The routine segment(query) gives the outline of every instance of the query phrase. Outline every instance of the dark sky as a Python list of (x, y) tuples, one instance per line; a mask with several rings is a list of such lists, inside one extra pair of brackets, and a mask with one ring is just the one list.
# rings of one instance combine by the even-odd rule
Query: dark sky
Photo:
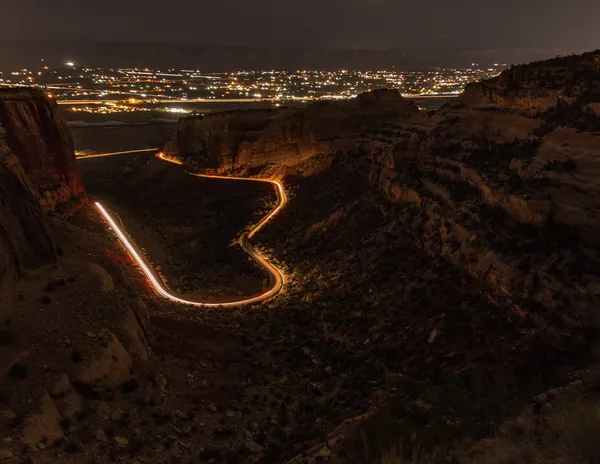
[(191, 42), (221, 45), (243, 45), (312, 46), (352, 48), (458, 49), (471, 48), (536, 48), (576, 51), (600, 47), (600, 0), (289, 0), (0, 0), (0, 39), (28, 39)]

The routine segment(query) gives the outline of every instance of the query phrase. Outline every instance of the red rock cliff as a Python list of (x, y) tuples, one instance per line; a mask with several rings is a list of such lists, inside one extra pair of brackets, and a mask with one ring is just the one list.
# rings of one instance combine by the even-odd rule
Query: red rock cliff
[(74, 203), (85, 199), (82, 183), (76, 166), (72, 140), (65, 123), (56, 113), (56, 104), (41, 91), (26, 89), (0, 89), (0, 295), (15, 281), (41, 266), (53, 263), (56, 259), (55, 249), (44, 219), (44, 213), (53, 212), (60, 207), (68, 210)]
[(543, 307), (562, 313), (594, 314), (600, 307), (600, 256), (597, 251), (600, 234), (600, 117), (594, 110), (600, 101), (600, 52), (520, 66), (506, 71), (497, 78), (470, 85), (458, 100), (440, 110), (419, 127), (401, 124), (393, 128), (385, 141), (372, 145), (370, 182), (392, 202), (400, 206), (401, 222), (415, 232), (415, 241), (431, 255), (441, 256), (492, 286), (532, 313)]
[(52, 212), (61, 204), (83, 195), (84, 190), (76, 164), (72, 138), (64, 120), (57, 114), (55, 101), (45, 95), (42, 91), (27, 89), (25, 90), (4, 90), (0, 92), (0, 123), (6, 132), (6, 141), (8, 148), (17, 158), (28, 177), (44, 211)]
[(207, 115), (203, 117), (183, 118), (171, 141), (163, 148), (166, 154), (190, 161), (200, 169), (224, 170), (246, 166), (261, 166), (267, 164), (275, 164), (283, 166), (295, 166), (314, 156), (321, 155), (331, 155), (341, 151), (355, 151), (360, 148), (362, 142), (367, 141), (373, 132), (379, 130), (385, 125), (420, 116), (418, 108), (411, 102), (404, 100), (397, 91), (380, 90), (363, 94), (352, 101), (314, 103), (303, 109), (289, 109), (242, 111)]

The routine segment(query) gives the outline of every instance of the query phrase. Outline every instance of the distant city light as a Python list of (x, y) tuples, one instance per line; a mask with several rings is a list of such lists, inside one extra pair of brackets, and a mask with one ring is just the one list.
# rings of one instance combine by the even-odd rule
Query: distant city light
[[(68, 105), (71, 111), (105, 114), (124, 112), (166, 112), (178, 114), (194, 113), (192, 107), (173, 105), (212, 102), (244, 103), (255, 102), (276, 102), (283, 105), (288, 103), (351, 99), (362, 93), (381, 88), (395, 89), (406, 98), (454, 97), (462, 91), (468, 83), (491, 78), (498, 75), (507, 66), (498, 64), (479, 65), (474, 62), (471, 67), (457, 68), (446, 68), (438, 67), (421, 70), (376, 69), (368, 71), (342, 69), (334, 71), (300, 69), (293, 71), (278, 70), (223, 72), (206, 73), (195, 70), (157, 69), (139, 68), (111, 69), (82, 67), (73, 72), (77, 64), (73, 61), (66, 61), (62, 68), (22, 69), (3, 75), (11, 78), (2, 80), (4, 86), (38, 86), (53, 93), (59, 105)], [(51, 82), (45, 85), (41, 82)]]

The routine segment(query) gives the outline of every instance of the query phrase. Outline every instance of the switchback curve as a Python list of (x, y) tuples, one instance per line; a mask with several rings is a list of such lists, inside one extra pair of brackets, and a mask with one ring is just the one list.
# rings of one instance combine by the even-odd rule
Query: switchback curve
[[(210, 303), (183, 299), (173, 294), (162, 278), (149, 263), (133, 240), (117, 222), (111, 213), (99, 201), (94, 204), (108, 225), (119, 239), (124, 247), (137, 264), (156, 292), (163, 297), (180, 304), (201, 307), (230, 307), (247, 305), (261, 302), (272, 298), (281, 292), (285, 283), (285, 275), (283, 271), (268, 261), (268, 259), (255, 248), (250, 241), (255, 234), (265, 226), (287, 203), (287, 196), (282, 183), (278, 180), (266, 179), (233, 177), (197, 174), (188, 172), (187, 174), (199, 177), (237, 181), (245, 181), (269, 183), (275, 186), (277, 195), (277, 205), (260, 222), (249, 230), (243, 233), (240, 239), (240, 246), (262, 267), (267, 271), (271, 278), (272, 286), (266, 291), (254, 297), (222, 303)], [(135, 150), (137, 151), (120, 152), (81, 156), (77, 159), (87, 159), (153, 150)], [(158, 153), (157, 157), (164, 161), (181, 165), (182, 163), (176, 160), (168, 158), (162, 153)]]

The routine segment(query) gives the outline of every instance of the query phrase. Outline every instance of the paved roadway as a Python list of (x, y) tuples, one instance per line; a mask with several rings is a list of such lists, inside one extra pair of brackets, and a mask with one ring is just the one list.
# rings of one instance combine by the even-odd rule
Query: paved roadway
[[(109, 226), (138, 265), (158, 294), (165, 298), (180, 304), (201, 307), (229, 307), (246, 305), (261, 302), (272, 298), (281, 292), (285, 283), (285, 273), (269, 262), (267, 258), (256, 249), (249, 240), (268, 223), (287, 203), (287, 196), (282, 183), (278, 180), (219, 176), (196, 174), (187, 172), (192, 176), (233, 181), (243, 181), (268, 183), (275, 186), (277, 195), (277, 203), (273, 210), (256, 225), (242, 235), (240, 239), (240, 245), (257, 263), (267, 271), (271, 278), (271, 287), (266, 291), (254, 297), (222, 303), (210, 303), (183, 299), (173, 294), (164, 281), (148, 262), (132, 238), (127, 235), (122, 226), (117, 223), (113, 214), (106, 209), (99, 201), (95, 205)], [(104, 153), (93, 155), (77, 156), (80, 160), (152, 151), (157, 151), (157, 149), (142, 149), (131, 151)], [(168, 158), (162, 153), (158, 153), (157, 157), (163, 161), (178, 164), (183, 164), (176, 160)]]

